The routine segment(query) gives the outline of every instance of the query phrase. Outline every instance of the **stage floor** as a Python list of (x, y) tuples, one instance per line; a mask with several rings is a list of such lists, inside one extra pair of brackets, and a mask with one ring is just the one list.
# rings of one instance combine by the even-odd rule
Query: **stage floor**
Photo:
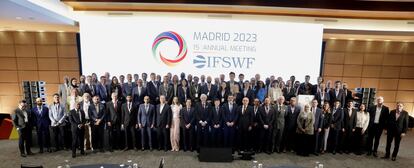
[[(17, 140), (0, 140), (0, 147), (1, 151), (0, 158), (0, 168), (13, 168), (20, 167), (20, 164), (29, 164), (42, 165), (47, 168), (55, 168), (59, 165), (63, 165), (65, 160), (69, 160), (72, 165), (77, 165), (97, 163), (105, 163), (118, 164), (125, 163), (130, 159), (138, 163), (145, 168), (158, 168), (160, 158), (165, 157), (165, 168), (196, 168), (200, 167), (229, 168), (246, 168), (250, 167), (251, 161), (236, 160), (230, 163), (212, 163), (198, 162), (197, 153), (193, 152), (183, 152), (143, 151), (137, 151), (130, 150), (125, 152), (121, 151), (109, 152), (93, 154), (88, 151), (88, 156), (79, 156), (73, 160), (71, 157), (71, 151), (62, 151), (51, 153), (37, 154), (38, 149), (32, 149), (36, 154), (25, 158), (19, 157)], [(405, 167), (412, 167), (414, 164), (414, 136), (411, 130), (406, 137), (402, 141), (400, 148), (400, 152), (396, 162), (389, 160), (384, 160), (379, 158), (369, 157), (365, 155), (359, 156), (352, 154), (338, 154), (334, 155), (330, 154), (325, 154), (321, 156), (300, 157), (292, 153), (276, 154), (269, 155), (265, 154), (258, 154), (254, 158), (266, 166), (296, 165), (304, 167), (313, 167), (316, 161), (322, 162), (324, 167), (331, 168), (336, 167), (365, 168), (376, 167), (374, 168)], [(385, 135), (383, 135), (381, 141), (379, 149), (379, 156), (383, 156), (385, 148)]]

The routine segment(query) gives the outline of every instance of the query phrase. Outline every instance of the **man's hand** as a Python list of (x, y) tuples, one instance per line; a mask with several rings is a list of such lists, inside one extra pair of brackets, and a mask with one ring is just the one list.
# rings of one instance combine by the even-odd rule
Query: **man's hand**
[(107, 124), (110, 128), (112, 126), (111, 123), (112, 122), (107, 122)]
[(267, 125), (262, 126), (265, 128), (263, 129), (268, 129), (270, 127)]
[(403, 137), (407, 134), (403, 133), (402, 132), (401, 137)]
[(342, 128), (342, 131), (345, 132), (345, 130), (346, 129)]
[(135, 128), (138, 128), (139, 127), (137, 123), (135, 126)]
[(323, 130), (320, 128), (318, 128), (318, 132), (321, 132)]
[(352, 129), (352, 132), (355, 132), (355, 129)]
[(251, 131), (252, 129), (251, 125), (250, 127), (249, 125), (248, 130)]
[(169, 127), (169, 125), (166, 125), (167, 130)]
[(138, 124), (139, 128), (141, 129), (142, 128), (142, 124)]

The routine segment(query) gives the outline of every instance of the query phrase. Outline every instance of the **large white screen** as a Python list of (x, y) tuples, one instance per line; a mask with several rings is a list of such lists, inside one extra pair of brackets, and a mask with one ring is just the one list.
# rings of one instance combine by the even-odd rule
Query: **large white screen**
[(233, 70), (236, 74), (244, 73), (248, 79), (258, 73), (267, 77), (271, 75), (280, 76), (286, 79), (291, 75), (295, 75), (301, 81), (305, 75), (311, 75), (313, 82), (319, 74), (320, 68), (323, 27), (319, 24), (307, 24), (264, 21), (221, 19), (156, 17), (144, 16), (120, 17), (90, 16), (80, 19), (80, 29), (82, 61), (82, 70), (84, 74), (109, 72), (113, 75), (132, 73), (153, 72), (163, 75), (169, 72), (176, 74), (184, 72), (196, 75), (204, 74), (216, 77), (220, 74), (227, 74)]

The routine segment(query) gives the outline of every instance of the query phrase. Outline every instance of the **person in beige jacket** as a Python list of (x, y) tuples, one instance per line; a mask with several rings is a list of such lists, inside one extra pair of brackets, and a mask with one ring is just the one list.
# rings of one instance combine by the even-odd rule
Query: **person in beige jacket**
[(313, 145), (309, 144), (309, 142), (312, 142), (312, 136), (314, 132), (314, 122), (315, 118), (310, 109), (310, 105), (306, 104), (303, 109), (299, 114), (297, 120), (297, 129), (296, 131), (298, 135), (297, 138), (297, 154), (303, 156), (309, 156), (309, 154), (312, 150)]

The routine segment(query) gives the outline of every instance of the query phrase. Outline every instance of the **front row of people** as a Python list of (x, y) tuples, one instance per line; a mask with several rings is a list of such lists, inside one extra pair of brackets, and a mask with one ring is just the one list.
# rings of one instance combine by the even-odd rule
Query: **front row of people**
[[(358, 109), (354, 108), (353, 102), (348, 102), (346, 108), (342, 108), (338, 100), (331, 109), (328, 102), (324, 103), (322, 109), (318, 108), (318, 101), (314, 100), (309, 104), (304, 105), (303, 109), (298, 105), (296, 98), (292, 98), (287, 106), (282, 95), (274, 104), (267, 97), (262, 105), (259, 100), (255, 99), (253, 107), (249, 105), (249, 99), (244, 97), (240, 106), (234, 103), (234, 97), (229, 94), (227, 103), (221, 104), (219, 99), (207, 103), (207, 96), (203, 94), (200, 98), (200, 102), (194, 103), (189, 99), (182, 105), (175, 96), (170, 106), (164, 96), (160, 96), (160, 104), (152, 105), (148, 96), (144, 97), (144, 103), (137, 105), (133, 103), (131, 95), (127, 95), (125, 104), (117, 100), (117, 94), (112, 94), (112, 101), (102, 104), (98, 96), (94, 96), (90, 103), (90, 96), (85, 92), (82, 102), (77, 102), (75, 108), (67, 112), (61, 103), (58, 94), (54, 94), (54, 103), (47, 107), (43, 105), (41, 99), (37, 99), (37, 106), (31, 110), (27, 109), (26, 101), (21, 101), (13, 116), (13, 122), (19, 133), (19, 147), (22, 157), (33, 154), (30, 150), (31, 131), (34, 125), (37, 130), (40, 154), (45, 146), (50, 153), (50, 129), (57, 150), (61, 149), (65, 139), (65, 126), (70, 125), (72, 141), (72, 157), (76, 157), (76, 149), (80, 149), (80, 153), (84, 156), (87, 142), (94, 152), (104, 152), (104, 134), (106, 130), (109, 145), (108, 149), (111, 153), (115, 149), (127, 150), (131, 148), (139, 149), (137, 136), (140, 135), (141, 150), (157, 148), (166, 151), (171, 147), (171, 151), (188, 150), (192, 151), (204, 146), (211, 147), (229, 147), (236, 151), (253, 151), (266, 153), (294, 151), (299, 155), (322, 154), (328, 151), (334, 153), (348, 153), (353, 152), (359, 155), (367, 149), (369, 155), (377, 156), (378, 142), (383, 129), (387, 129), (387, 142), (385, 158), (390, 158), (390, 148), (392, 141), (396, 141), (392, 156), (392, 161), (396, 159), (401, 139), (405, 136), (408, 128), (408, 113), (404, 111), (402, 103), (397, 103), (397, 108), (389, 112), (388, 108), (383, 103), (383, 97), (377, 98), (376, 105), (367, 110), (366, 105), (361, 104)], [(368, 133), (368, 139), (366, 146), (362, 146), (363, 136)], [(156, 137), (152, 137), (155, 130)]]

